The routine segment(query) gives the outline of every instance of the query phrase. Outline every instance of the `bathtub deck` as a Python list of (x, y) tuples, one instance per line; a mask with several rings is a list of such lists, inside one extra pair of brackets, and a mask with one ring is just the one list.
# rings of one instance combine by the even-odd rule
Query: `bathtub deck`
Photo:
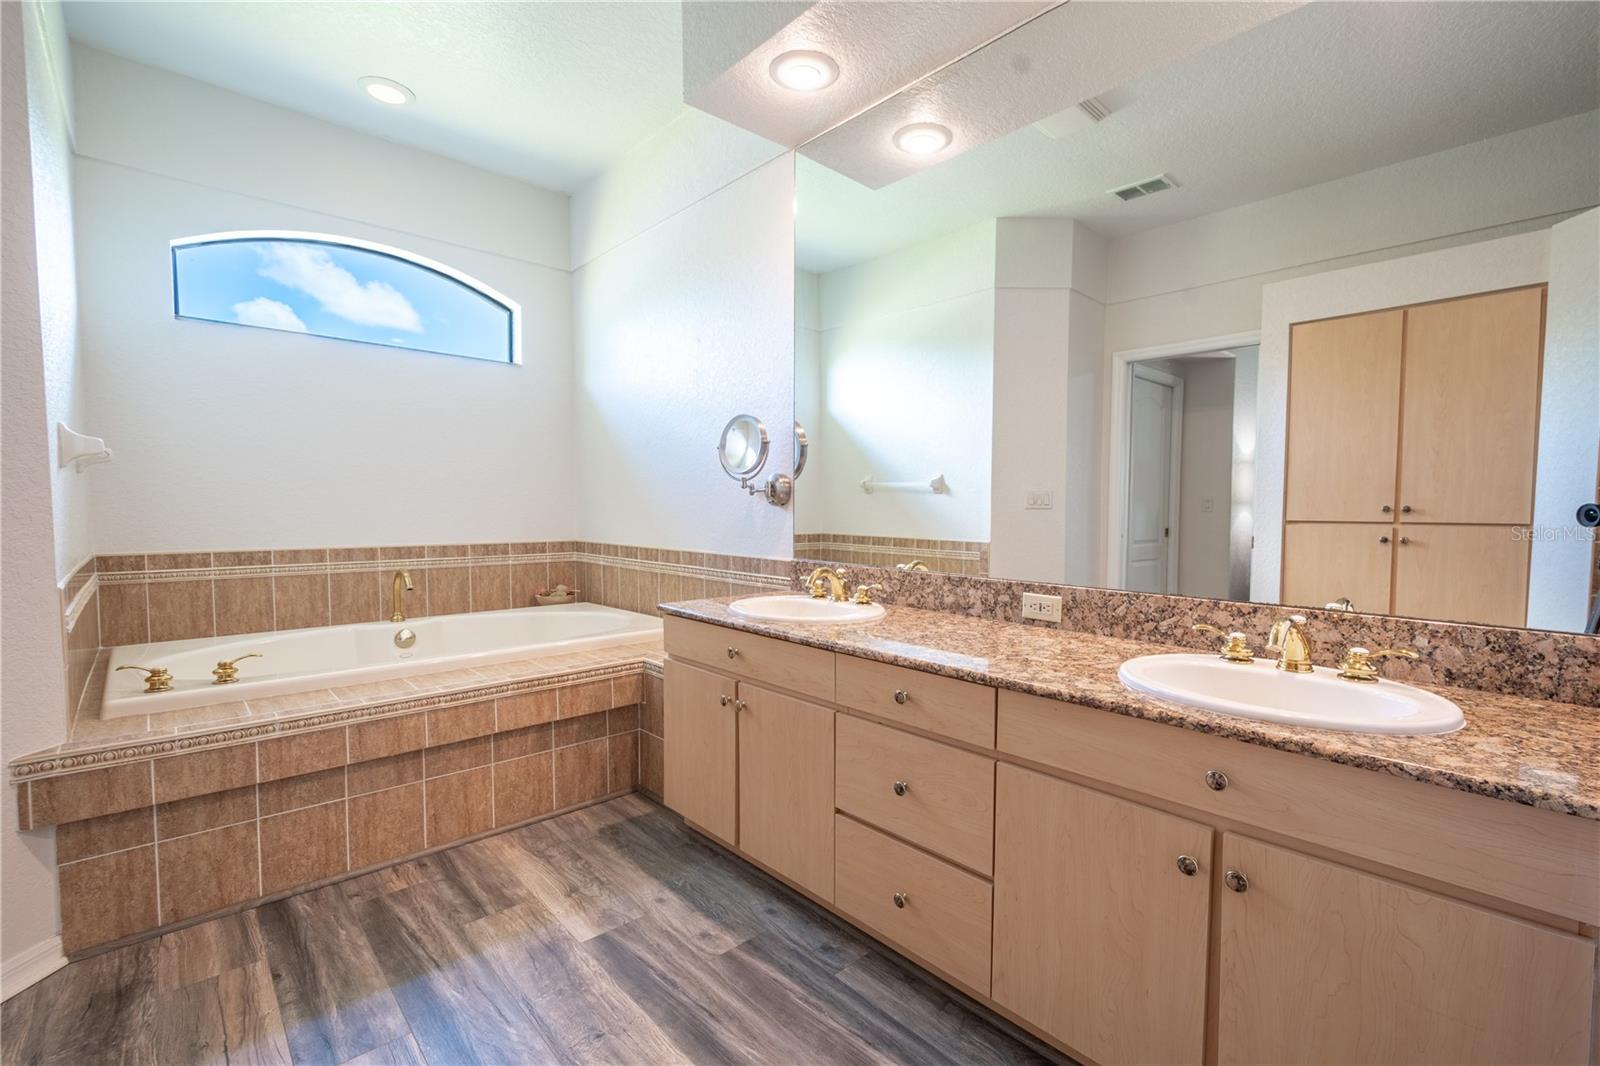
[(691, 835), (674, 815), (635, 794), (80, 961), (7, 1001), (2, 1012), (4, 1063), (194, 1062), (311, 1063), (620, 1062), (1031, 1062), (1043, 1056), (986, 1013), (750, 868)]

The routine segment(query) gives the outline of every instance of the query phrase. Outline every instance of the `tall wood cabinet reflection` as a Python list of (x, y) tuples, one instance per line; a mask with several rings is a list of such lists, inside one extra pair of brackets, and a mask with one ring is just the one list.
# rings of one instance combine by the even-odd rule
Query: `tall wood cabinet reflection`
[(1532, 521), (1546, 289), (1536, 286), (1291, 326), (1282, 579), (1281, 599), (1290, 604), (1320, 605), (1346, 596), (1360, 610), (1491, 624), (1526, 624), (1530, 541), (1522, 532)]

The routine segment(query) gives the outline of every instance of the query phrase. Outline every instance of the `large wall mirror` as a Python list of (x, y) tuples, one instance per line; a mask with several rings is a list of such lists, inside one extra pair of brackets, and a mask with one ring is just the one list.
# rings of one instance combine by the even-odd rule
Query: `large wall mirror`
[(797, 557), (998, 577), (1569, 631), (1592, 629), (1600, 571), (1594, 534), (1578, 514), (1600, 494), (1600, 359), (1596, 347), (1600, 237), (1600, 7), (1587, 3), (1110, 4), (1063, 4), (800, 148), (796, 163), (796, 417), (811, 440), (810, 464), (794, 495)]

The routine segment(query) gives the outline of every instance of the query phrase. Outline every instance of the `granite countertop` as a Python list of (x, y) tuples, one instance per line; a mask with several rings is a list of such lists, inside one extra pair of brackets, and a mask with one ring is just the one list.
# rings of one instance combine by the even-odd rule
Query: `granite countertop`
[(1466, 727), (1452, 734), (1432, 736), (1374, 735), (1281, 725), (1193, 709), (1128, 690), (1117, 677), (1118, 666), (1129, 657), (1165, 652), (1194, 653), (1193, 649), (1095, 635), (1036, 625), (996, 621), (890, 605), (883, 620), (868, 624), (835, 625), (756, 622), (731, 613), (730, 598), (661, 605), (663, 613), (1072, 703), (1600, 821), (1600, 709), (1524, 697), (1433, 685), (1417, 685), (1454, 701), (1465, 715)]

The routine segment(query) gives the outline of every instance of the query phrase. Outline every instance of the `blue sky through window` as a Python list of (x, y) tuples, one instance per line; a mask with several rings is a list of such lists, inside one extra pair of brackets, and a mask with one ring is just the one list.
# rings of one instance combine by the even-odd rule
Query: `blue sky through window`
[(245, 325), (501, 362), (513, 361), (513, 310), (460, 280), (403, 258), (363, 248), (311, 240), (286, 238), (245, 238), (173, 246), (176, 313), (181, 317)]

